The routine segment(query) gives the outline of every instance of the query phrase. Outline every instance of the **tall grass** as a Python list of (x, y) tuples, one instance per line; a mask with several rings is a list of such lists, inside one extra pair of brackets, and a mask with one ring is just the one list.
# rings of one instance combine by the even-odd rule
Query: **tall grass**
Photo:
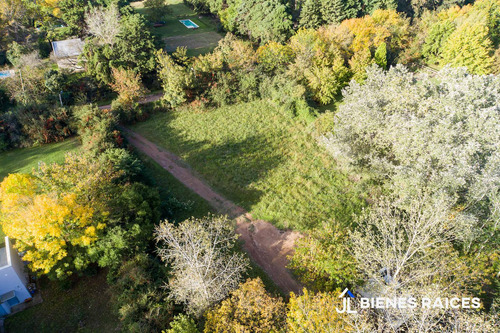
[(279, 111), (266, 101), (255, 101), (212, 109), (191, 108), (187, 106), (174, 111), (155, 115), (148, 121), (134, 125), (132, 129), (140, 133), (150, 140), (180, 156), (212, 186), (224, 195), (251, 212), (254, 217), (267, 220), (280, 227), (306, 230), (317, 226), (320, 222), (333, 218), (345, 223), (349, 222), (352, 216), (364, 203), (353, 183), (337, 171), (336, 166), (332, 158), (317, 145), (311, 134), (314, 124), (305, 125), (286, 113)]

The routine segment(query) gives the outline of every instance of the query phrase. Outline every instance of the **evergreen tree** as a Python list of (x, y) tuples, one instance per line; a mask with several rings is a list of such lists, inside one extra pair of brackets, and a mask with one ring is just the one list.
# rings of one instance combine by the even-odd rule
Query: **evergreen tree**
[(370, 14), (374, 11), (378, 9), (391, 9), (396, 10), (396, 9), (398, 5), (398, 1), (396, 0), (363, 0), (363, 4), (364, 10), (365, 13)]
[(306, 0), (301, 10), (300, 15), (300, 19), (299, 23), (300, 27), (310, 28), (315, 29), (322, 25), (323, 21), (322, 22), (321, 7), (320, 0)]
[(334, 23), (341, 23), (344, 19), (344, 0), (323, 0), (323, 3), (321, 9), (322, 16), (324, 21), (329, 24)]
[(321, 10), (323, 16), (323, 20), (329, 23), (335, 22), (340, 23), (344, 20), (357, 17), (358, 14), (361, 9), (359, 1), (355, 0), (323, 0), (323, 4)]

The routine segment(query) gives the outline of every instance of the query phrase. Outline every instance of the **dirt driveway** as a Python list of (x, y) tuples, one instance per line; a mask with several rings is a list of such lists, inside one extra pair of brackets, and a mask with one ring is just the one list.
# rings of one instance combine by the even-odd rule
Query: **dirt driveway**
[(290, 231), (281, 231), (266, 221), (253, 219), (251, 215), (242, 208), (223, 197), (212, 189), (184, 162), (177, 156), (156, 145), (133, 131), (124, 128), (123, 132), (131, 144), (154, 160), (187, 187), (202, 197), (219, 212), (227, 215), (236, 220), (237, 226), (236, 232), (240, 235), (240, 239), (244, 241), (243, 246), (252, 260), (260, 266), (283, 292), (287, 294), (292, 291), (296, 293), (301, 293), (302, 287), (293, 277), (286, 267), (288, 263), (288, 256), (293, 254), (295, 241), (301, 236), (298, 232)]
[(209, 47), (215, 47), (218, 43), (222, 36), (215, 32), (202, 32), (198, 34), (183, 35), (164, 38), (165, 43), (167, 52), (171, 52), (175, 51), (177, 47), (184, 46), (190, 49), (195, 49)]

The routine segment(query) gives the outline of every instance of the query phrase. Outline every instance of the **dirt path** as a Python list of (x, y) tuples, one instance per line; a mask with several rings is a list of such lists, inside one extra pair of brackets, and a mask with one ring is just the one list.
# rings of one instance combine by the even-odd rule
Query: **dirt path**
[[(159, 93), (155, 94), (147, 95), (137, 103), (141, 104), (144, 104), (156, 101), (162, 98), (163, 94), (164, 93)], [(111, 108), (111, 104), (106, 105), (100, 106), (98, 107), (102, 110)]]
[(243, 246), (254, 262), (261, 266), (278, 287), (287, 294), (292, 291), (296, 293), (301, 293), (302, 287), (292, 276), (286, 267), (288, 263), (287, 257), (293, 253), (295, 240), (301, 236), (298, 232), (286, 231), (281, 231), (266, 221), (253, 219), (251, 215), (242, 208), (229, 201), (213, 190), (206, 184), (177, 156), (163, 149), (136, 133), (124, 128), (123, 132), (131, 144), (154, 160), (186, 186), (204, 199), (219, 212), (237, 220), (237, 227), (236, 231), (244, 242)]

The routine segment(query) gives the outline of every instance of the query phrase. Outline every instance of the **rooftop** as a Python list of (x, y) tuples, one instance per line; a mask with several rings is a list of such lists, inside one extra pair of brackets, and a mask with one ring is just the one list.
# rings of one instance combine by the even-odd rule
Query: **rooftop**
[(74, 57), (79, 55), (83, 52), (84, 43), (79, 37), (74, 39), (70, 39), (61, 41), (56, 41), (52, 42), (52, 45), (56, 58), (61, 58)]
[(7, 266), (8, 264), (7, 252), (7, 248), (5, 247), (1, 248), (0, 249), (0, 267)]

